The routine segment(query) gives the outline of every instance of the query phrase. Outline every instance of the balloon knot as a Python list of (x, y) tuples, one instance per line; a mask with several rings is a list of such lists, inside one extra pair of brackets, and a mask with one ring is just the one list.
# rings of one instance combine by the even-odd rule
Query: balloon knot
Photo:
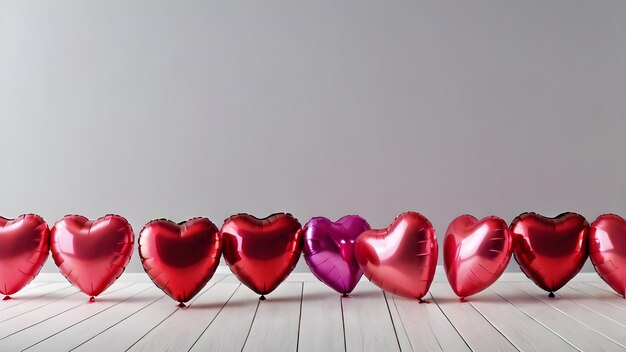
[(548, 296), (550, 298), (555, 298), (555, 296), (553, 292), (550, 292)]
[(4, 297), (3, 300), (4, 301), (10, 300), (13, 298), (8, 295)]
[(94, 296), (91, 296), (88, 301), (90, 303), (94, 303), (96, 300)]
[(343, 298), (349, 297), (348, 293), (343, 293), (341, 297), (345, 297)]
[(264, 301), (266, 300), (266, 297), (263, 295), (262, 294), (259, 298), (259, 300)]
[(465, 297), (461, 297), (460, 296), (459, 301), (463, 303), (467, 303), (468, 302)]
[(185, 308), (187, 307), (185, 303), (183, 302), (179, 302), (178, 307), (181, 308)]
[(420, 303), (418, 304), (422, 304), (427, 303), (425, 304), (430, 304), (430, 301), (426, 300), (420, 298), (418, 302)]

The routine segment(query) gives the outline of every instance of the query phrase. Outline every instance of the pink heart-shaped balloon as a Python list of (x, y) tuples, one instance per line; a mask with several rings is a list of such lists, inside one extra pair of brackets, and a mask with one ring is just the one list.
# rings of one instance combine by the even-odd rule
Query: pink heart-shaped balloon
[(68, 281), (85, 293), (93, 298), (101, 293), (108, 287), (122, 274), (132, 255), (134, 239), (132, 227), (124, 217), (109, 214), (93, 222), (82, 216), (76, 215), (67, 215), (57, 222), (51, 230), (51, 250), (54, 261)]
[(626, 298), (626, 220), (619, 216), (614, 214), (602, 214), (591, 225), (589, 237), (589, 255), (596, 271), (604, 281), (608, 283), (615, 291)]
[(49, 252), (49, 229), (47, 224), (40, 216), (33, 214), (24, 214), (15, 219), (7, 219), (0, 216), (0, 293), (8, 296), (17, 292), (34, 279), (41, 269), (47, 259)]
[(324, 217), (314, 217), (303, 226), (304, 240), (304, 258), (312, 273), (321, 281), (338, 292), (346, 295), (352, 291), (362, 276), (362, 271), (357, 262), (354, 252), (355, 243), (359, 235), (370, 228), (366, 220), (356, 215), (347, 215), (334, 222)]
[(512, 252), (512, 242), (507, 223), (499, 217), (491, 216), (479, 220), (470, 215), (462, 215), (453, 220), (448, 226), (444, 240), (444, 266), (448, 280), (454, 292), (463, 299), (487, 288), (499, 278), (506, 268), (510, 260)]
[(435, 274), (438, 254), (438, 246), (434, 228), (428, 219), (419, 213), (407, 212), (399, 215), (388, 228), (365, 231), (357, 240), (356, 247), (356, 254), (357, 260), (365, 275), (374, 284), (386, 291), (406, 297), (421, 299), (427, 293)]

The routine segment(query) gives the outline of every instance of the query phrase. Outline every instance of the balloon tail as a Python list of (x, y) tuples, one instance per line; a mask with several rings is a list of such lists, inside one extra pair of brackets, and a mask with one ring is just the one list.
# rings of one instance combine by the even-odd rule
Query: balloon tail
[(183, 302), (179, 302), (178, 307), (181, 308), (185, 308), (187, 307), (185, 303)]
[(259, 300), (264, 301), (266, 300), (266, 297), (263, 295), (262, 294), (259, 298)]
[(461, 297), (460, 296), (459, 301), (463, 303), (467, 303), (468, 302), (465, 297)]
[(96, 300), (94, 296), (91, 296), (88, 301), (90, 303), (94, 303)]
[(555, 296), (553, 292), (550, 292), (548, 296), (550, 298), (555, 298)]
[(341, 297), (345, 298), (350, 296), (347, 294), (349, 293), (343, 293)]
[(418, 304), (424, 304), (424, 303), (428, 304), (431, 302), (427, 300), (425, 300), (420, 298), (418, 302), (420, 303)]
[(13, 298), (8, 295), (4, 297), (3, 300), (4, 301), (10, 300)]

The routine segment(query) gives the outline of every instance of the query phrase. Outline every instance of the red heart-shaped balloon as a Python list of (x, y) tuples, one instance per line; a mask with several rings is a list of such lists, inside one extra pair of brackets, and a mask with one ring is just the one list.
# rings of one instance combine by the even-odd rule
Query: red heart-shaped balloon
[(608, 283), (615, 291), (626, 298), (626, 220), (619, 216), (614, 214), (602, 214), (591, 225), (589, 237), (589, 255), (596, 271), (604, 281)]
[(552, 298), (554, 292), (561, 288), (581, 270), (588, 255), (588, 241), (589, 225), (583, 216), (569, 211), (552, 218), (546, 217), (533, 213), (524, 213), (515, 218), (510, 226), (513, 239), (514, 256), (523, 272), (538, 286), (548, 292)]
[(93, 222), (82, 216), (76, 215), (68, 215), (56, 222), (51, 231), (51, 249), (54, 262), (69, 282), (91, 297), (91, 301), (108, 287), (122, 274), (132, 255), (134, 239), (133, 229), (126, 219), (118, 215), (109, 214)]
[(219, 263), (221, 252), (221, 238), (217, 228), (208, 218), (195, 218), (178, 224), (165, 219), (154, 220), (145, 225), (139, 236), (139, 253), (144, 269), (153, 282), (168, 295), (175, 300), (182, 303), (190, 300), (201, 290), (212, 277)]
[(462, 215), (453, 220), (448, 226), (444, 240), (444, 266), (448, 280), (454, 292), (462, 299), (475, 294), (487, 288), (499, 278), (506, 268), (510, 260), (512, 252), (512, 242), (507, 223), (499, 217), (491, 216), (479, 220), (470, 215)]
[(39, 272), (47, 259), (49, 251), (49, 229), (47, 224), (40, 216), (33, 214), (24, 214), (15, 219), (7, 219), (0, 216), (0, 294), (9, 295), (16, 293), (29, 283)]
[(438, 246), (434, 228), (427, 218), (417, 212), (407, 212), (399, 215), (388, 228), (369, 230), (361, 234), (357, 240), (355, 252), (357, 260), (365, 275), (371, 282), (386, 291), (406, 297), (421, 299), (427, 293), (435, 274), (438, 255)]
[(270, 293), (286, 278), (296, 265), (302, 251), (302, 240), (301, 225), (291, 214), (277, 213), (262, 219), (246, 214), (237, 214), (226, 219), (221, 230), (222, 236), (224, 257), (232, 272), (241, 282), (260, 295), (264, 295)]

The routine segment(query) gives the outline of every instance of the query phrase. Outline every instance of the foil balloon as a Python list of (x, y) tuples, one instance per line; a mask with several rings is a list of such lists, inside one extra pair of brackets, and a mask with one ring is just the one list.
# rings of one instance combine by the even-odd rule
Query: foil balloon
[(198, 293), (212, 277), (219, 263), (221, 252), (221, 238), (217, 228), (208, 218), (195, 218), (178, 224), (168, 220), (162, 219), (154, 220), (145, 225), (139, 236), (139, 253), (144, 269), (152, 281), (169, 296), (178, 302), (181, 307)]
[(365, 275), (370, 281), (387, 292), (411, 298), (419, 299), (421, 303), (426, 302), (422, 298), (427, 293), (435, 274), (438, 254), (438, 246), (434, 228), (428, 219), (419, 213), (407, 212), (399, 215), (388, 228), (365, 231), (357, 240), (356, 247), (356, 254), (357, 260)]
[(581, 270), (588, 256), (588, 243), (589, 225), (583, 216), (568, 211), (553, 218), (546, 217), (533, 213), (524, 213), (515, 218), (509, 227), (513, 237), (514, 257), (522, 270), (537, 286), (550, 293), (549, 297), (554, 297), (554, 292), (561, 288)]
[(321, 281), (331, 288), (345, 296), (353, 290), (362, 276), (362, 271), (357, 263), (354, 251), (356, 240), (359, 235), (370, 228), (366, 220), (356, 215), (347, 215), (334, 222), (324, 217), (314, 217), (303, 227), (304, 239), (304, 258), (312, 273)]
[(0, 218), (0, 293), (6, 295), (5, 300), (10, 299), (10, 295), (19, 291), (34, 279), (41, 269), (48, 257), (49, 251), (49, 229), (47, 224), (40, 216), (33, 214), (25, 214), (13, 219)]
[(221, 229), (224, 259), (235, 276), (245, 285), (260, 295), (261, 300), (265, 299), (265, 295), (273, 291), (291, 272), (297, 263), (302, 249), (302, 236), (300, 223), (292, 215), (284, 213), (276, 213), (262, 219), (246, 214), (237, 214), (226, 219)]
[(97, 220), (93, 221), (78, 215), (67, 215), (57, 222), (51, 229), (51, 248), (53, 260), (67, 280), (87, 295), (91, 296), (90, 302), (94, 302), (96, 297), (107, 288), (122, 274), (132, 255), (134, 239), (133, 229), (126, 219), (118, 215), (109, 214)]
[(589, 237), (589, 255), (596, 271), (605, 282), (619, 294), (626, 298), (626, 220), (619, 216), (614, 214), (602, 214), (591, 225)]
[(448, 280), (454, 292), (465, 302), (465, 297), (473, 295), (487, 288), (499, 278), (506, 268), (510, 260), (512, 252), (512, 239), (506, 222), (499, 217), (491, 216), (479, 220), (470, 215), (462, 215), (453, 220), (447, 228), (443, 246), (444, 266)]

